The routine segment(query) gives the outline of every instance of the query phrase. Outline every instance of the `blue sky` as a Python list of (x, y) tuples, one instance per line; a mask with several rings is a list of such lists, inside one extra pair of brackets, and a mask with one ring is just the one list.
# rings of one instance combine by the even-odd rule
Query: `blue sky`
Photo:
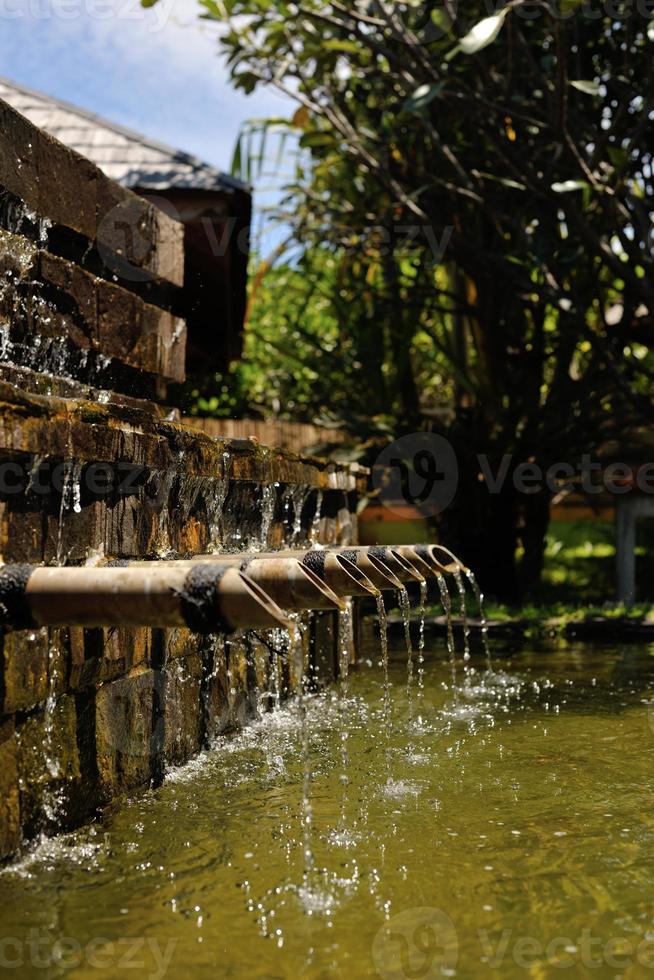
[(216, 53), (215, 27), (199, 22), (197, 0), (162, 0), (154, 9), (143, 10), (137, 0), (0, 0), (0, 75), (71, 102), (157, 139), (195, 154), (224, 169), (228, 169), (239, 128), (245, 118), (290, 115), (290, 106), (273, 92), (260, 92), (246, 98), (229, 87), (226, 71)]

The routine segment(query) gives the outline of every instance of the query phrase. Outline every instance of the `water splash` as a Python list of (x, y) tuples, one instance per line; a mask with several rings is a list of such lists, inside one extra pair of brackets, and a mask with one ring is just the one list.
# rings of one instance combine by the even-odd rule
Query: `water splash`
[(465, 575), (472, 589), (478, 605), (482, 643), (487, 667), (491, 673), (494, 669), (490, 647), (488, 639), (488, 627), (484, 603), (484, 595), (481, 590), (475, 575), (470, 569), (466, 569)]
[[(61, 782), (64, 775), (61, 761), (58, 756), (56, 710), (57, 712), (57, 697), (60, 680), (59, 651), (51, 641), (48, 648), (47, 671), (47, 693), (44, 714), (44, 743), (43, 747), (47, 777), (44, 789), (42, 804), (43, 815), (48, 827), (57, 828), (63, 815), (64, 791)], [(37, 634), (30, 634), (27, 640), (37, 640)]]
[(221, 550), (223, 535), (223, 516), (226, 502), (230, 487), (230, 478), (232, 458), (228, 452), (223, 452), (223, 476), (219, 478), (206, 478), (203, 493), (207, 523), (208, 538), (207, 549), (209, 553), (216, 553)]

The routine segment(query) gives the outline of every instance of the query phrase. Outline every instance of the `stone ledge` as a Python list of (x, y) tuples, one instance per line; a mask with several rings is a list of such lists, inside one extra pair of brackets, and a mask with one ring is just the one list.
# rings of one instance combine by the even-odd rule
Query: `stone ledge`
[[(0, 294), (0, 320), (4, 320), (12, 344), (30, 344), (35, 336), (61, 342), (63, 355), (70, 348), (119, 360), (134, 368), (176, 382), (184, 382), (186, 333), (184, 321), (146, 302), (120, 287), (98, 278), (70, 263), (30, 244), (20, 237), (0, 230)], [(77, 372), (86, 376), (93, 373), (93, 365), (81, 361)]]
[(184, 267), (183, 248), (184, 227), (158, 208), (112, 181), (94, 164), (36, 127), (6, 103), (0, 100), (0, 184), (23, 201), (38, 216), (81, 235), (90, 242), (98, 242), (110, 253), (123, 259), (137, 273), (141, 271), (179, 286), (183, 284)]

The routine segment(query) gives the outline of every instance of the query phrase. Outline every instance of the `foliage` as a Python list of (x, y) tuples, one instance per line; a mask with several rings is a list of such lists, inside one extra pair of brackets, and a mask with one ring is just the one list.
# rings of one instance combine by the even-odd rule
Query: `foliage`
[[(221, 41), (235, 84), (249, 92), (261, 84), (274, 85), (300, 105), (294, 119), (302, 151), (284, 213), (313, 265), (316, 249), (332, 254), (328, 325), (315, 323), (332, 343), (336, 318), (337, 357), (323, 359), (337, 380), (331, 411), (359, 427), (362, 402), (372, 420), (383, 407), (396, 433), (432, 425), (448, 433), (461, 457), (461, 492), (451, 515), (465, 552), (472, 515), (482, 551), (496, 555), (500, 575), (509, 574), (519, 525), (535, 531), (524, 536), (524, 580), (531, 581), (540, 570), (547, 501), (481, 499), (476, 453), (514, 454), (514, 464), (534, 458), (542, 465), (579, 456), (652, 416), (654, 273), (651, 226), (654, 65), (648, 22), (631, 2), (593, 10), (577, 0), (514, 0), (483, 17), (478, 4), (302, 0), (204, 0), (205, 16), (228, 23)], [(321, 412), (327, 402), (325, 378), (312, 353), (310, 370), (320, 375), (314, 402), (304, 386), (305, 407)], [(295, 371), (286, 346), (276, 371)], [(363, 367), (354, 384), (350, 380), (361, 351)], [(486, 527), (499, 529), (483, 542)]]

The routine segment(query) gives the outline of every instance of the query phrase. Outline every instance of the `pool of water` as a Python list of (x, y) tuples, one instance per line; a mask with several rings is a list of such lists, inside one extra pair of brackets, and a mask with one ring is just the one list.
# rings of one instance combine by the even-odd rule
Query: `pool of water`
[(378, 663), (363, 664), (351, 677), (345, 702), (333, 690), (308, 699), (305, 728), (298, 705), (284, 708), (170, 775), (160, 789), (130, 801), (97, 824), (39, 845), (0, 873), (0, 973), (22, 977), (158, 977), (310, 978), (551, 977), (640, 977), (654, 974), (654, 647), (632, 646), (618, 648), (578, 647), (505, 656), (488, 672), (481, 657), (467, 680), (459, 667), (455, 688), (442, 652), (426, 659), (424, 699), (406, 693), (406, 667), (399, 658), (390, 665), (390, 697), (384, 697), (384, 673)]

